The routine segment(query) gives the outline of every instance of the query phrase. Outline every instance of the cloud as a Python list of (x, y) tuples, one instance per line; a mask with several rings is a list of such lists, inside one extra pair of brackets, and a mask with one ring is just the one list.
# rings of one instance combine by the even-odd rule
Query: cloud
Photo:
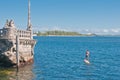
[(103, 29), (103, 32), (108, 33), (110, 31), (107, 29)]
[(48, 31), (58, 30), (65, 31), (70, 31), (72, 30), (68, 28), (64, 28), (57, 26), (52, 26), (54, 27), (48, 26), (41, 26), (37, 27), (39, 26), (34, 26), (33, 29), (35, 31), (43, 31), (41, 32)]
[(116, 33), (120, 32), (120, 30), (118, 29), (111, 29), (112, 32)]
[(89, 32), (89, 29), (85, 29), (86, 32)]

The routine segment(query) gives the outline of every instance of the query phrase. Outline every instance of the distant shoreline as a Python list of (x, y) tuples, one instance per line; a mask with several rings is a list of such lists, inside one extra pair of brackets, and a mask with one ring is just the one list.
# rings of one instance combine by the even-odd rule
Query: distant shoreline
[(91, 33), (87, 34), (83, 34), (76, 32), (72, 32), (62, 31), (57, 30), (53, 31), (49, 31), (43, 32), (37, 31), (39, 32), (34, 33), (34, 35), (39, 36), (96, 36), (96, 34)]
[(55, 31), (51, 31), (41, 32), (39, 31), (33, 34), (35, 35), (32, 36), (50, 36), (55, 37), (53, 36), (58, 37), (89, 37), (93, 36), (104, 37), (120, 37), (120, 35), (111, 35), (113, 34), (109, 35), (102, 35), (91, 33), (86, 34), (88, 33), (84, 34), (83, 34), (76, 32), (70, 32), (66, 31), (54, 30)]
[[(40, 36), (53, 37), (95, 37), (93, 36), (86, 36), (74, 35), (40, 35)], [(35, 36), (37, 36), (36, 34)]]
[[(42, 36), (45, 37), (120, 37), (120, 35), (92, 35), (86, 36), (74, 35), (40, 35), (41, 38)], [(33, 35), (36, 36), (37, 36), (37, 35)], [(39, 37), (40, 36), (38, 36), (38, 37)]]

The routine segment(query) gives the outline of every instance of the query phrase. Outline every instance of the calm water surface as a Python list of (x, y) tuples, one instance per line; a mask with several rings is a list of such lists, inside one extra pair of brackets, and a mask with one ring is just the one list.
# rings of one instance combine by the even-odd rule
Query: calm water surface
[[(34, 75), (33, 80), (120, 80), (120, 37), (34, 37), (37, 41), (37, 43), (35, 47), (35, 57), (34, 55), (35, 60), (32, 71), (33, 71)], [(90, 60), (91, 64), (89, 65), (88, 65), (84, 63), (85, 51), (88, 49), (90, 52)]]

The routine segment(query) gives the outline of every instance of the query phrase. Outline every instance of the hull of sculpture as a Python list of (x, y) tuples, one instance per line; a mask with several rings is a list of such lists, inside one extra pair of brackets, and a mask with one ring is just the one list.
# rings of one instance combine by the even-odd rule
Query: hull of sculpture
[[(21, 66), (25, 64), (33, 62), (34, 48), (35, 42), (37, 42), (33, 39), (32, 38), (32, 32), (28, 30), (19, 30), (14, 26), (14, 22), (12, 20), (10, 21), (7, 20), (6, 25), (2, 28), (4, 29), (0, 29), (0, 66), (8, 67), (12, 66), (16, 66), (17, 62), (17, 58), (19, 58), (19, 66)], [(17, 37), (18, 35), (18, 45), (15, 43), (17, 43), (16, 35)], [(17, 55), (17, 50), (18, 52), (19, 55)], [(16, 47), (18, 46), (18, 50)]]

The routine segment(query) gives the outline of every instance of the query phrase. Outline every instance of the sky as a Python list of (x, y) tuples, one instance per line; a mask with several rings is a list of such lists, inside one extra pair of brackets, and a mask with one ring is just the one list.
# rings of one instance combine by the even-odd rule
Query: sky
[[(119, 35), (120, 33), (120, 0), (31, 0), (31, 21), (33, 28), (34, 31), (40, 31), (55, 30), (74, 31), (81, 33), (87, 33), (106, 34), (115, 34)], [(1, 0), (0, 5), (0, 27), (1, 29), (4, 25), (7, 19), (13, 19), (17, 28), (22, 29), (26, 29), (27, 25), (28, 5), (28, 0)]]

